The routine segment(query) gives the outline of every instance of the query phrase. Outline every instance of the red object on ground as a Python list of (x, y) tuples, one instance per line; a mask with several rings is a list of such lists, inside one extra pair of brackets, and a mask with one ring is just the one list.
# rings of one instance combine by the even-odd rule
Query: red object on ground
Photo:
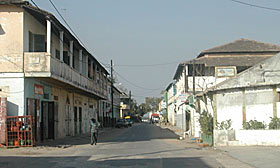
[(6, 117), (7, 121), (6, 120), (7, 125), (6, 130), (6, 146), (9, 147), (30, 147), (34, 145), (34, 143), (35, 143), (33, 134), (34, 134), (33, 126), (33, 122), (34, 118), (33, 117), (29, 115), (30, 116), (8, 116)]

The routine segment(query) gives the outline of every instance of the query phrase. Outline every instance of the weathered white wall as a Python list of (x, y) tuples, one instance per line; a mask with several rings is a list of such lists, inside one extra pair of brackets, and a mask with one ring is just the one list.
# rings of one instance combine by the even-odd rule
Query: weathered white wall
[(273, 109), (274, 93), (272, 89), (255, 89), (253, 90), (246, 90), (246, 121), (255, 120), (262, 122), (266, 122), (264, 123), (269, 124), (270, 120), (271, 120), (270, 117), (273, 117)]
[[(209, 88), (218, 84), (226, 80), (228, 78), (217, 78), (214, 76), (196, 76), (195, 79), (195, 87), (196, 91), (204, 91)], [(193, 89), (193, 77), (188, 77), (188, 85), (189, 91), (192, 91)]]
[(231, 119), (232, 123), (232, 128), (237, 130), (242, 128), (243, 121), (243, 117), (242, 104), (243, 104), (242, 93), (241, 91), (237, 92), (234, 92), (221, 94), (217, 94), (216, 97), (217, 117), (217, 122), (222, 123), (220, 122), (225, 121)]
[(242, 146), (253, 145), (272, 146), (279, 146), (280, 144), (280, 130), (237, 130), (236, 133), (236, 140), (238, 141), (238, 145)]
[(0, 5), (0, 20), (1, 30), (2, 28), (0, 35), (0, 72), (22, 72), (23, 70), (23, 15), (23, 9), (19, 7), (13, 6)]
[(0, 73), (0, 87), (2, 90), (1, 92), (0, 90), (0, 94), (3, 95), (7, 96), (7, 100), (8, 102), (7, 106), (8, 116), (23, 116), (24, 114), (24, 82), (23, 73)]

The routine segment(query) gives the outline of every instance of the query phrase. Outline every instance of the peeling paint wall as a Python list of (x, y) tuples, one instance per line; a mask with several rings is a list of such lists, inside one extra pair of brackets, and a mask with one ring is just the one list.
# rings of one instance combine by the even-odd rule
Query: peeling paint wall
[(23, 70), (23, 9), (19, 7), (13, 6), (0, 5), (0, 22), (1, 26), (0, 41), (0, 72), (22, 72)]

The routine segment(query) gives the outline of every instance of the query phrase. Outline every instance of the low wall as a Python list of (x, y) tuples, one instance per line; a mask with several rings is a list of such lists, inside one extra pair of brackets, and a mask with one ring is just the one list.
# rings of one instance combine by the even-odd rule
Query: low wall
[(240, 145), (244, 146), (251, 145), (271, 146), (280, 146), (280, 130), (240, 130), (236, 131), (236, 140), (238, 140)]
[(235, 139), (235, 130), (214, 130), (214, 135), (213, 140), (214, 146), (226, 146), (230, 145), (227, 143), (230, 141), (234, 141)]
[(229, 132), (225, 130), (214, 130), (214, 146), (251, 146), (255, 145), (262, 146), (280, 146), (280, 130), (230, 130), (235, 132)]

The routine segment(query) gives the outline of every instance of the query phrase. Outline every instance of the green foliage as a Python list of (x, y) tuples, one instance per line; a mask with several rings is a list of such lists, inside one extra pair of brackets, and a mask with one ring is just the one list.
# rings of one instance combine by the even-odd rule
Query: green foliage
[(162, 100), (161, 98), (153, 97), (146, 97), (145, 100), (145, 111), (148, 112), (152, 111), (154, 112), (158, 110), (158, 106), (161, 100)]
[(273, 118), (271, 117), (270, 116), (271, 120), (269, 124), (269, 129), (280, 129), (280, 118), (274, 117)]
[(216, 127), (220, 130), (230, 130), (231, 128), (232, 123), (231, 119), (228, 120), (220, 122), (222, 123), (217, 122), (216, 125)]
[(243, 129), (250, 130), (254, 130), (265, 129), (266, 127), (265, 123), (257, 121), (258, 120), (251, 120), (248, 122), (244, 122), (243, 125)]
[(205, 111), (203, 111), (200, 115), (199, 121), (201, 128), (202, 132), (208, 136), (213, 135), (213, 119), (212, 115), (208, 113)]

